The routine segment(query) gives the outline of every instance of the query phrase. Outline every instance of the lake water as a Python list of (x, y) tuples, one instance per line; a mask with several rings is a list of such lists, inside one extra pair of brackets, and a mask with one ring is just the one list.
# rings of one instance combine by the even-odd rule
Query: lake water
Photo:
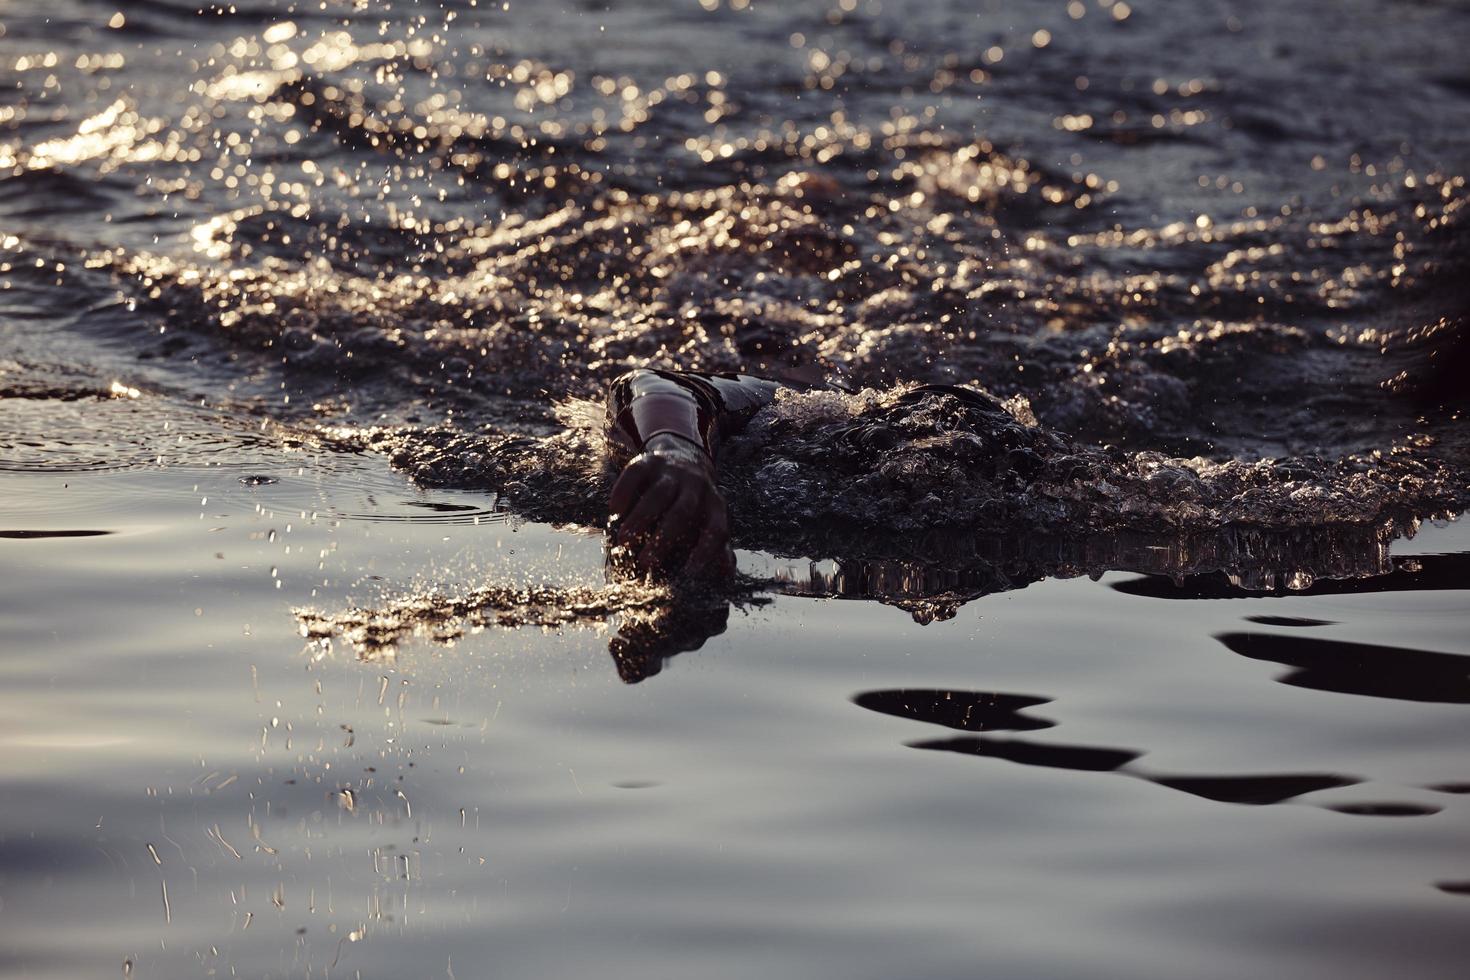
[[(780, 595), (634, 686), (621, 681), (605, 627), (482, 629), (446, 645), (426, 636), (401, 642), (394, 658), (369, 660), (301, 638), (292, 608), (378, 601), (427, 581), (452, 593), (488, 582), (600, 581), (598, 539), (519, 522), (442, 520), (493, 509), (485, 495), (421, 493), (370, 460), (305, 454), (246, 465), (108, 474), (8, 475), (0, 744), (4, 749), (0, 882), (7, 977), (160, 976), (605, 976), (1008, 977), (1459, 976), (1470, 941), (1466, 588), (1470, 543), (1462, 523), (1430, 528), (1396, 548), (1394, 575), (1316, 594), (1190, 594), (1165, 578), (1121, 574), (1052, 580), (974, 601), (951, 620), (919, 627), (904, 611), (872, 602)], [(99, 532), (89, 536), (15, 537), (25, 531)]]
[[(1470, 531), (1453, 517), (1470, 507), (1467, 11), (1460, 2), (709, 0), (587, 3), (12, 0), (0, 12), (0, 976), (895, 978), (1461, 977), (1470, 954)], [(782, 394), (721, 459), (742, 578), (713, 596), (606, 577), (599, 398), (620, 371), (648, 364), (829, 379), (839, 390)], [(997, 399), (906, 395), (914, 381), (969, 385)]]

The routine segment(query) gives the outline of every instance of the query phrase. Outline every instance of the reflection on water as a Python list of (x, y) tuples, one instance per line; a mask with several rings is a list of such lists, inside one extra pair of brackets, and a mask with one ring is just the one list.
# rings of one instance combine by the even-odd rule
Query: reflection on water
[(1405, 803), (1346, 803), (1328, 807), (1328, 809), (1341, 813), (1355, 815), (1389, 817), (1403, 817), (1428, 816), (1441, 812), (1442, 807), (1432, 805)]
[(1432, 785), (1427, 788), (1440, 792), (1452, 794), (1470, 794), (1470, 782), (1464, 783), (1443, 783)]
[(1150, 781), (1203, 798), (1222, 802), (1255, 805), (1266, 805), (1279, 803), (1322, 790), (1353, 785), (1361, 781), (1354, 778), (1332, 775), (1289, 775), (1213, 776), (1151, 776)]
[(934, 690), (889, 690), (865, 692), (854, 697), (853, 703), (870, 710), (899, 717), (904, 717), (963, 731), (1029, 731), (1054, 727), (1054, 722), (1024, 714), (1024, 709), (1049, 703), (1049, 699), (991, 692), (938, 691)]
[(625, 580), (599, 586), (481, 586), (452, 596), (433, 589), (372, 607), (357, 607), (331, 614), (307, 607), (295, 611), (303, 635), (329, 648), (332, 640), (340, 638), (350, 644), (364, 661), (392, 660), (401, 642), (412, 635), (451, 644), (466, 633), (486, 629), (616, 624), (616, 629), (608, 645), (617, 673), (627, 683), (637, 683), (660, 672), (666, 660), (682, 652), (698, 650), (707, 640), (724, 632), (732, 603), (747, 608), (770, 602), (753, 591), (754, 581), (738, 581), (721, 590), (675, 589), (659, 584)]
[(1395, 591), (1463, 590), (1470, 579), (1470, 557), (1460, 554), (1424, 555), (1398, 559), (1366, 577), (1346, 576), (1328, 576), (1322, 581), (1311, 575), (1298, 584), (1253, 586), (1233, 581), (1229, 575), (1199, 575), (1176, 581), (1158, 577), (1125, 580), (1113, 584), (1115, 589), (1128, 594), (1158, 598), (1193, 599), (1215, 599), (1249, 597), (1263, 593), (1313, 596)]
[[(1281, 803), (1312, 792), (1354, 785), (1361, 779), (1324, 774), (1198, 775), (1165, 775), (1144, 773), (1131, 765), (1145, 753), (1122, 749), (1035, 742), (984, 736), (967, 736), (909, 742), (910, 747), (1004, 760), (1024, 765), (1089, 772), (1125, 772), (1153, 783), (1217, 802), (1257, 805)], [(1051, 703), (1049, 699), (998, 693), (947, 691), (902, 690), (865, 692), (852, 698), (855, 704), (874, 711), (945, 727), (971, 731), (1028, 731), (1055, 727), (1055, 722), (1028, 717), (1021, 710), (1035, 705)], [(1369, 812), (1360, 808), (1350, 812)]]
[[(75, 522), (114, 534), (48, 537), (44, 512), (20, 510), (0, 551), (13, 601), (1, 614), (16, 651), (2, 663), (5, 816), (0, 817), (0, 899), (22, 939), (0, 974), (104, 972), (124, 960), (165, 975), (210, 962), (217, 971), (267, 976), (285, 952), (312, 966), (411, 976), (425, 964), (464, 975), (488, 957), (509, 957), (511, 975), (556, 975), (598, 956), (615, 976), (677, 971), (730, 977), (718, 930), (788, 945), (772, 960), (808, 976), (855, 942), (845, 975), (886, 977), (919, 959), (950, 975), (931, 943), (1061, 977), (1082, 974), (1034, 949), (1024, 920), (977, 939), (975, 917), (1008, 916), (973, 870), (1014, 882), (1006, 902), (1040, 903), (1092, 953), (1120, 960), (1169, 931), (1177, 953), (1137, 973), (1164, 976), (1186, 959), (1208, 976), (1220, 935), (1241, 931), (1250, 959), (1277, 962), (1272, 929), (1312, 918), (1325, 888), (1356, 903), (1329, 913), (1339, 931), (1412, 907), (1428, 967), (1461, 963), (1458, 879), (1446, 875), (1466, 844), (1453, 815), (1465, 790), (1462, 703), (1422, 698), (1464, 656), (1363, 642), (1387, 608), (1401, 640), (1462, 613), (1445, 589), (1240, 597), (1236, 603), (1168, 603), (1061, 574), (955, 606), (952, 617), (919, 624), (877, 602), (799, 594), (777, 576), (753, 577), (743, 595), (697, 598), (605, 579), (599, 539), (531, 524), (341, 521), (335, 513), (490, 505), (463, 495), (415, 495), (386, 472), (302, 453), (290, 467), (204, 468), (92, 477), (13, 475), (4, 489), (36, 495), (68, 482)], [(1239, 869), (1190, 911), (1205, 922), (1179, 934), (1170, 911), (1199, 881), (1192, 855)], [(1274, 684), (1222, 652), (1216, 637), (1326, 682), (1308, 688)], [(304, 625), (392, 655), (344, 656), (316, 637), (303, 644), (292, 611), (313, 590), (316, 608), (342, 611)], [(1130, 914), (1103, 933), (1088, 933), (1097, 888)], [(862, 929), (833, 928), (811, 909), (835, 904)], [(1364, 946), (1371, 963), (1397, 963), (1397, 943)], [(659, 913), (622, 914), (630, 889)], [(773, 556), (743, 555), (751, 570), (785, 567)], [(922, 925), (893, 914), (895, 902), (921, 913)], [(567, 944), (568, 923), (593, 939)], [(1261, 912), (1223, 914), (1242, 901)]]
[(7, 538), (20, 540), (44, 538), (67, 538), (99, 536), (114, 533), (106, 530), (33, 530), (0, 530), (0, 538)]
[[(1460, 704), (1470, 703), (1470, 656), (1274, 634), (1232, 633), (1215, 637), (1231, 651), (1253, 659), (1273, 662), (1296, 668), (1278, 677), (1280, 683), (1309, 689), (1382, 698)], [(1470, 586), (1470, 580), (1461, 579), (1460, 589)]]
[(1110, 772), (1119, 769), (1139, 757), (1142, 753), (1129, 750), (1070, 745), (1034, 743), (1016, 739), (994, 739), (977, 736), (969, 736), (913, 742), (912, 747), (1001, 759), (1025, 765), (1093, 772)]
[[(623, 617), (616, 634), (609, 642), (609, 650), (619, 677), (627, 684), (638, 683), (661, 672), (666, 661), (676, 654), (700, 650), (710, 639), (726, 632), (731, 604), (725, 596), (689, 595), (664, 604), (650, 615)], [(746, 603), (766, 601), (746, 599)]]
[(1331, 621), (1321, 620), (1298, 617), (1290, 617), (1262, 615), (1245, 617), (1245, 621), (1261, 625), (1301, 628), (1336, 625)]
[[(296, 610), (304, 635), (317, 641), (346, 640), (367, 660), (393, 656), (399, 641), (413, 634), (452, 643), (470, 629), (616, 623), (609, 650), (621, 679), (634, 684), (658, 673), (669, 656), (696, 650), (725, 631), (731, 605), (746, 609), (769, 602), (768, 590), (795, 596), (869, 600), (902, 609), (920, 626), (954, 619), (963, 606), (991, 594), (1023, 588), (1040, 581), (1117, 570), (1155, 572), (1190, 581), (1205, 580), (1203, 571), (1225, 561), (1228, 578), (1246, 574), (1273, 579), (1290, 575), (1316, 581), (1319, 594), (1370, 590), (1380, 580), (1388, 590), (1402, 587), (1388, 555), (1390, 528), (1333, 528), (1273, 533), (1226, 528), (1216, 536), (1150, 538), (1136, 533), (999, 537), (957, 534), (947, 537), (932, 560), (874, 561), (792, 561), (752, 555), (753, 564), (765, 564), (766, 578), (742, 574), (725, 586), (674, 587), (624, 578), (607, 565), (603, 584), (567, 587), (546, 583), (531, 588), (491, 584), (452, 595), (434, 587), (375, 606), (327, 612), (312, 606)], [(510, 519), (510, 512), (430, 501), (383, 503), (367, 498), (384, 512), (362, 515), (365, 520), (437, 523), (441, 514), (456, 524), (465, 513)], [(1431, 559), (1411, 559), (1411, 566), (1422, 572), (1426, 561), (1441, 572), (1424, 580), (1454, 588), (1460, 566), (1440, 566)], [(1265, 625), (1296, 626), (1333, 625), (1327, 621), (1261, 616), (1250, 620)], [(1118, 591), (1148, 595), (1152, 577), (1113, 584)], [(1415, 672), (1455, 669), (1424, 667), (1422, 655), (1396, 683), (1413, 687)], [(972, 703), (956, 710), (999, 719), (1009, 708), (981, 709)], [(430, 510), (429, 521), (392, 513), (393, 505)], [(1234, 650), (1255, 634), (1220, 638)], [(1291, 644), (1285, 637), (1261, 640), (1263, 648)], [(860, 704), (881, 711), (876, 693)], [(1311, 686), (1311, 679), (1283, 681)], [(904, 692), (922, 702), (923, 692)], [(889, 713), (922, 709), (894, 707)], [(1327, 576), (1348, 577), (1342, 584)]]

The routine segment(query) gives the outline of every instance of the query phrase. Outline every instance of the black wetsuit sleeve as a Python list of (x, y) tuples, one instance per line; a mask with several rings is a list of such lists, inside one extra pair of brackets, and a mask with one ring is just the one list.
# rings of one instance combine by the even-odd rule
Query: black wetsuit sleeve
[(720, 442), (743, 427), (758, 410), (771, 402), (780, 386), (775, 382), (746, 375), (701, 373), (638, 369), (620, 376), (610, 386), (607, 400), (606, 431), (608, 443), (616, 461), (622, 461), (642, 451), (649, 439), (657, 435), (674, 435), (695, 444), (714, 459)]

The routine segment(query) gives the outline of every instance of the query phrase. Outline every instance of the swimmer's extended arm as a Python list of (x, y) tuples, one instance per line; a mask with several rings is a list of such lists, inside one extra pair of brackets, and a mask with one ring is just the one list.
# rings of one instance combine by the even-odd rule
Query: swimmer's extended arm
[(639, 571), (700, 576), (728, 575), (734, 569), (725, 503), (716, 486), (714, 464), (720, 441), (743, 426), (755, 412), (772, 400), (778, 387), (774, 382), (747, 376), (685, 373), (643, 369), (620, 376), (608, 390), (607, 436), (616, 460), (625, 464), (609, 500), (609, 529), (614, 547)]
[(663, 434), (675, 435), (699, 448), (713, 461), (722, 438), (740, 429), (756, 411), (772, 401), (779, 386), (775, 382), (746, 375), (681, 372), (641, 369), (626, 373), (615, 380), (609, 389), (607, 405), (608, 437), (615, 451), (629, 458), (644, 450), (649, 440)]

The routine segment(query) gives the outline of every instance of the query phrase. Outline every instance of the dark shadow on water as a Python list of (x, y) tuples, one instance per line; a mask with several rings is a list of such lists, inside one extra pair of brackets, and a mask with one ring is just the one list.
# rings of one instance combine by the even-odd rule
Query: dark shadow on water
[(1222, 802), (1249, 805), (1268, 805), (1277, 804), (1313, 792), (1358, 784), (1361, 780), (1349, 777), (1325, 774), (1286, 774), (1281, 775), (1207, 776), (1145, 776), (1141, 777), (1153, 783), (1206, 799)]
[(859, 694), (852, 699), (855, 704), (879, 713), (924, 722), (962, 731), (1032, 731), (1054, 727), (1055, 722), (1026, 715), (1024, 709), (1048, 703), (1050, 699), (1010, 694), (922, 689), (873, 690)]
[[(1313, 792), (1355, 785), (1363, 780), (1348, 775), (1315, 773), (1216, 775), (1151, 774), (1128, 767), (1145, 753), (1128, 749), (1044, 743), (974, 735), (909, 742), (910, 747), (975, 757), (999, 759), (1024, 765), (1087, 772), (1115, 772), (1214, 802), (1257, 806), (1279, 804)], [(1033, 730), (1056, 725), (1048, 720), (1030, 718), (1022, 712), (1026, 708), (1051, 702), (1045, 698), (1007, 694), (926, 689), (865, 691), (851, 698), (854, 704), (879, 713), (959, 730)]]
[(996, 739), (979, 736), (964, 736), (947, 739), (930, 740), (907, 743), (910, 747), (1005, 760), (1025, 765), (1092, 772), (1113, 772), (1140, 757), (1142, 753), (1129, 750), (1068, 745), (1051, 745), (1012, 739)]
[(0, 530), (0, 539), (28, 540), (54, 538), (83, 538), (109, 535), (116, 532), (105, 530)]
[[(304, 635), (318, 641), (340, 635), (368, 661), (394, 655), (398, 639), (410, 634), (446, 640), (461, 636), (466, 625), (507, 627), (607, 623), (615, 630), (607, 647), (619, 679), (633, 685), (661, 673), (670, 657), (697, 650), (727, 629), (730, 611), (769, 603), (768, 593), (869, 601), (901, 608), (921, 625), (953, 618), (962, 606), (986, 595), (1018, 589), (1047, 578), (1095, 577), (1112, 568), (1162, 574), (1116, 585), (1122, 592), (1139, 585), (1139, 594), (1165, 594), (1208, 579), (1207, 571), (1259, 583), (1311, 575), (1317, 592), (1434, 586), (1452, 588), (1470, 581), (1470, 556), (1440, 556), (1404, 562), (1394, 571), (1388, 553), (1393, 528), (1325, 529), (1273, 532), (1227, 528), (1205, 536), (1165, 537), (1130, 534), (1001, 538), (955, 534), (908, 543), (926, 559), (796, 560), (766, 579), (743, 575), (714, 586), (631, 586), (613, 569), (606, 588), (515, 587), (489, 584), (460, 595), (429, 593), (336, 613), (297, 609)], [(1281, 682), (1300, 687), (1407, 700), (1470, 703), (1470, 657), (1270, 634), (1230, 633), (1217, 638), (1241, 655), (1296, 667)], [(897, 689), (857, 693), (853, 701), (868, 710), (961, 731), (1038, 731), (1056, 723), (1024, 713), (1048, 701), (1045, 697), (987, 692)], [(920, 747), (1066, 769), (1111, 772), (1139, 756), (1127, 750), (1056, 746), (986, 739), (919, 742)], [(1337, 776), (1140, 776), (1184, 792), (1228, 802), (1275, 802), (1336, 783)], [(412, 501), (422, 516), (373, 515), (374, 519), (482, 520), (508, 516), (498, 505), (467, 511), (457, 503)], [(1263, 625), (1297, 628), (1328, 625), (1326, 621), (1288, 617), (1255, 617)], [(8, 537), (52, 532), (0, 532)]]
[(1379, 803), (1354, 803), (1334, 804), (1324, 808), (1332, 811), (1350, 815), (1392, 817), (1428, 816), (1441, 812), (1441, 807), (1421, 804), (1409, 803), (1377, 802)]
[(467, 513), (480, 511), (482, 508), (472, 505), (458, 504), (430, 501), (405, 501), (403, 505), (442, 513)]
[[(795, 562), (778, 572), (772, 586), (788, 594), (874, 601), (901, 608), (920, 624), (952, 619), (963, 605), (989, 594), (1017, 590), (1049, 578), (1098, 577), (1107, 572), (1138, 572), (1144, 577), (1113, 583), (1112, 588), (1129, 595), (1181, 599), (1340, 594), (1385, 591), (1470, 589), (1470, 555), (1447, 555), (1394, 559), (1388, 553), (1399, 532), (1394, 526), (1328, 526), (1278, 530), (1228, 526), (1205, 532), (1155, 536), (1126, 530), (1110, 534), (1021, 534), (1006, 536), (952, 532), (931, 534), (899, 543), (876, 541), (867, 544), (875, 556)], [(1272, 625), (1329, 625), (1321, 620), (1282, 618)], [(885, 549), (895, 552), (892, 557), (878, 557)]]
[(619, 677), (627, 684), (636, 684), (661, 672), (666, 661), (677, 654), (698, 650), (711, 638), (725, 632), (731, 604), (720, 597), (694, 596), (684, 598), (649, 615), (628, 618), (609, 642), (609, 650)]
[(1196, 600), (1205, 599), (1258, 598), (1265, 596), (1315, 596), (1410, 591), (1470, 590), (1470, 554), (1453, 554), (1394, 559), (1392, 570), (1380, 575), (1362, 577), (1314, 578), (1310, 585), (1300, 588), (1290, 588), (1276, 581), (1269, 585), (1252, 586), (1226, 571), (1217, 571), (1176, 580), (1162, 575), (1152, 575), (1113, 583), (1112, 588), (1126, 594), (1151, 598)]
[(1215, 637), (1230, 650), (1248, 658), (1282, 664), (1294, 669), (1278, 678), (1280, 683), (1300, 688), (1407, 701), (1464, 704), (1470, 703), (1470, 656), (1275, 634), (1229, 633)]
[[(1283, 583), (1314, 583), (1288, 594), (1326, 594), (1421, 588), (1470, 588), (1470, 554), (1394, 560), (1387, 553), (1397, 532), (1391, 527), (1332, 526), (1279, 531), (1234, 527), (1175, 537), (1134, 533), (1022, 535), (933, 534), (904, 543), (909, 557), (816, 560), (802, 559), (779, 569), (772, 580), (741, 579), (732, 590), (747, 598), (765, 588), (789, 595), (874, 602), (899, 608), (921, 625), (953, 619), (964, 605), (991, 594), (1017, 590), (1048, 578), (1096, 577), (1111, 570), (1144, 572), (1147, 577), (1114, 584), (1115, 589), (1136, 594), (1202, 597), (1201, 589), (1218, 578), (1229, 595), (1285, 594)], [(705, 639), (724, 631), (727, 619), (716, 595), (695, 593), (693, 599), (679, 597), (664, 613), (626, 625), (610, 646), (620, 677), (632, 684), (658, 673), (668, 656), (700, 648)], [(1017, 696), (935, 691), (902, 691), (859, 694), (862, 707), (960, 730), (1037, 730), (1052, 725), (1014, 713), (1027, 705), (1005, 700)], [(1254, 619), (1264, 625), (1300, 628), (1331, 625), (1327, 620), (1267, 616)], [(1002, 698), (982, 711), (981, 698)]]
[(1246, 621), (1262, 625), (1296, 628), (1307, 628), (1319, 626), (1336, 625), (1333, 621), (1294, 617), (1261, 615), (1246, 617)]
[[(907, 743), (910, 747), (1004, 760), (1024, 765), (1089, 772), (1115, 772), (1204, 799), (1229, 804), (1260, 806), (1280, 804), (1310, 793), (1359, 784), (1361, 780), (1355, 777), (1332, 774), (1255, 774), (1224, 776), (1181, 775), (1157, 775), (1128, 770), (1128, 766), (1145, 753), (1130, 750), (1070, 745), (1049, 745), (1019, 740), (967, 736)], [(1347, 812), (1382, 815), (1398, 815), (1407, 805), (1376, 804), (1355, 809), (1332, 808)], [(1414, 813), (1433, 813), (1437, 808), (1415, 806)]]
[[(1396, 571), (1388, 553), (1397, 531), (1391, 527), (1332, 526), (1279, 531), (1234, 527), (1217, 528), (1207, 533), (1166, 535), (1136, 533), (979, 535), (955, 532), (871, 543), (874, 553), (895, 556), (852, 559), (774, 558), (775, 571), (769, 579), (742, 574), (720, 585), (659, 587), (661, 594), (622, 592), (623, 575), (609, 567), (607, 588), (521, 587), (491, 583), (459, 595), (428, 593), (335, 613), (297, 609), (305, 635), (316, 640), (343, 636), (367, 659), (378, 659), (407, 634), (450, 641), (463, 633), (464, 624), (502, 627), (610, 623), (616, 632), (608, 648), (620, 679), (634, 684), (660, 673), (669, 657), (697, 649), (727, 628), (730, 609), (765, 604), (770, 594), (864, 601), (897, 607), (921, 625), (952, 619), (969, 602), (1052, 578), (1099, 577), (1112, 569), (1154, 576), (1115, 585), (1122, 591), (1167, 595), (1217, 574), (1248, 583), (1315, 580), (1315, 591), (1358, 591), (1470, 580), (1470, 557), (1456, 556), (1423, 559), (1415, 572), (1404, 562)], [(864, 708), (962, 730), (1038, 730), (1052, 723), (1017, 713), (1036, 704), (1004, 700), (1018, 696), (929, 691), (865, 694)], [(389, 521), (468, 523), (512, 519), (497, 496), (487, 507), (437, 501), (400, 501), (410, 513), (337, 514), (333, 517)], [(1257, 617), (1265, 625), (1302, 627), (1328, 625), (1325, 621), (1286, 617)], [(1426, 667), (1436, 679), (1446, 672)], [(987, 706), (977, 699), (1001, 697)]]

